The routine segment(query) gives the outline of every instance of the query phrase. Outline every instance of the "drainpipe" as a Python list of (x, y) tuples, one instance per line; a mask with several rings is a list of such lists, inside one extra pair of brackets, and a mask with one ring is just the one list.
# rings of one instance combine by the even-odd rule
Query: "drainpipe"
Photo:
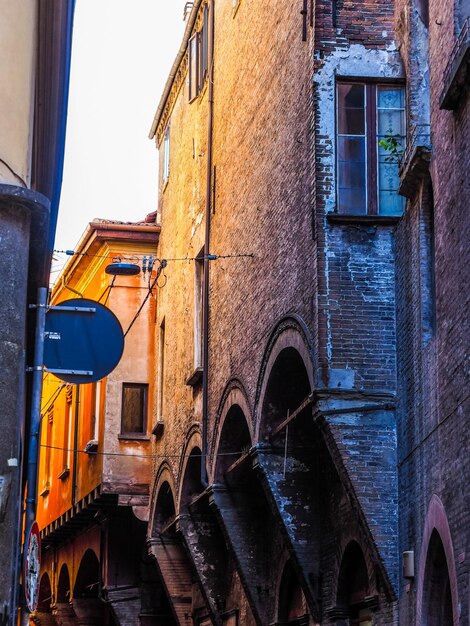
[(43, 380), (43, 367), (45, 323), (48, 291), (47, 287), (40, 287), (37, 292), (35, 342), (32, 381), (31, 419), (30, 424), (28, 451), (27, 482), (26, 513), (26, 534), (35, 520), (36, 509), (38, 456), (42, 388)]
[(213, 90), (214, 68), (214, 25), (215, 1), (213, 0), (209, 3), (210, 15), (210, 25), (209, 40), (210, 50), (209, 54), (208, 89), (208, 135), (207, 158), (206, 189), (205, 222), (204, 269), (203, 327), (204, 331), (203, 354), (203, 388), (202, 435), (201, 481), (205, 489), (208, 483), (207, 468), (206, 464), (207, 460), (208, 403), (209, 355), (209, 267), (210, 241), (210, 225), (212, 188), (213, 154), (212, 146), (213, 138)]
[(65, 283), (65, 276), (62, 276), (62, 280), (61, 283), (63, 288), (68, 290), (77, 295), (81, 298), (83, 298), (83, 294), (80, 292), (69, 286)]

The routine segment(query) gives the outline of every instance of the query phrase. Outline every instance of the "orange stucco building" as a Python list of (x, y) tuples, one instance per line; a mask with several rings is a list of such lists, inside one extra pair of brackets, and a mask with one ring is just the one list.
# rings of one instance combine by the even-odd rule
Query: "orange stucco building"
[[(152, 623), (152, 614), (159, 609), (156, 576), (144, 553), (152, 465), (150, 442), (153, 408), (153, 333), (158, 286), (153, 289), (137, 318), (133, 320), (148, 293), (155, 274), (148, 271), (148, 258), (155, 253), (160, 226), (149, 222), (133, 224), (96, 220), (89, 225), (78, 247), (52, 290), (51, 304), (55, 305), (69, 299), (81, 297), (101, 302), (114, 312), (126, 334), (123, 355), (117, 367), (105, 378), (95, 383), (76, 385), (66, 384), (50, 373), (44, 377), (37, 517), (42, 536), (43, 554), (38, 612), (32, 616), (33, 623), (87, 623), (104, 624), (125, 623), (126, 614), (141, 614), (142, 623)], [(119, 259), (147, 268), (135, 276), (111, 276), (105, 272), (106, 265)]]

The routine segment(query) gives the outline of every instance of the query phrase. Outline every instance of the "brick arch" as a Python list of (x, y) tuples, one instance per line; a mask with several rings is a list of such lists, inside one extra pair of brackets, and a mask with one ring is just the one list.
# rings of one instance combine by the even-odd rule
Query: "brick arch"
[[(176, 506), (178, 513), (185, 504), (185, 488), (202, 491), (201, 474), (201, 468), (202, 460), (201, 456), (202, 444), (202, 436), (200, 430), (199, 424), (192, 426), (188, 432), (180, 460), (180, 467), (178, 475), (178, 492)], [(188, 488), (188, 480), (193, 484)]]
[(87, 594), (95, 596), (99, 587), (100, 565), (100, 561), (97, 555), (93, 549), (87, 548), (82, 555), (76, 576), (74, 581), (73, 590), (74, 600), (78, 594), (84, 595)]
[(424, 606), (424, 597), (428, 588), (429, 582), (426, 578), (426, 567), (428, 563), (428, 557), (437, 534), (441, 542), (445, 558), (449, 580), (452, 611), (453, 616), (452, 621), (452, 626), (459, 626), (458, 598), (457, 579), (453, 547), (450, 529), (443, 503), (437, 495), (433, 493), (428, 509), (424, 528), (418, 567), (416, 608), (416, 626), (423, 626)]
[(227, 418), (232, 419), (234, 410), (238, 411), (243, 420), (246, 430), (244, 439), (248, 438), (251, 446), (253, 439), (253, 426), (251, 409), (245, 389), (239, 380), (233, 379), (227, 385), (223, 395), (217, 416), (211, 448), (210, 479), (214, 482), (220, 468), (220, 459), (217, 455), (226, 448), (226, 439), (228, 423)]
[[(258, 441), (264, 429), (264, 422), (267, 416), (263, 414), (266, 401), (266, 397), (276, 367), (279, 367), (280, 360), (288, 353), (292, 356), (300, 370), (303, 370), (305, 381), (303, 395), (308, 395), (315, 387), (313, 344), (305, 324), (298, 317), (290, 317), (282, 320), (271, 334), (265, 352), (260, 372), (257, 389), (255, 416), (256, 428), (255, 440)], [(298, 405), (306, 398), (302, 397), (298, 402)], [(295, 410), (297, 406), (291, 408)]]
[(166, 483), (168, 485), (172, 495), (173, 501), (176, 505), (177, 498), (176, 497), (177, 492), (175, 487), (176, 481), (174, 477), (172, 469), (168, 462), (166, 460), (159, 466), (153, 486), (150, 509), (150, 516), (147, 531), (148, 535), (147, 539), (150, 540), (156, 536), (156, 519), (157, 511), (156, 511), (158, 500), (162, 486)]
[(62, 603), (69, 602), (71, 595), (71, 583), (69, 569), (65, 561), (58, 570), (59, 572), (57, 582), (56, 603)]
[(331, 589), (331, 606), (336, 606), (337, 600), (338, 588), (340, 584), (340, 577), (341, 567), (344, 561), (344, 556), (348, 547), (355, 543), (358, 546), (362, 553), (366, 567), (367, 574), (370, 588), (370, 593), (373, 594), (377, 592), (377, 578), (376, 565), (373, 558), (370, 557), (370, 553), (367, 547), (368, 543), (367, 538), (363, 535), (359, 526), (351, 532), (344, 533), (339, 543), (336, 553), (335, 565)]
[(49, 574), (46, 572), (41, 575), (39, 585), (38, 600), (37, 613), (51, 613), (51, 605), (53, 602), (53, 593), (50, 579)]
[(269, 367), (272, 352), (276, 350), (276, 346), (280, 341), (285, 342), (284, 335), (287, 334), (290, 338), (290, 345), (297, 348), (302, 354), (306, 363), (310, 362), (313, 366), (311, 369), (311, 385), (314, 386), (314, 372), (317, 368), (317, 363), (315, 355), (313, 338), (305, 321), (299, 315), (293, 314), (282, 318), (275, 324), (271, 331), (265, 348), (258, 378), (255, 400), (255, 414), (262, 393), (262, 389), (265, 379), (266, 371)]
[(285, 616), (283, 616), (283, 610), (285, 609), (286, 575), (295, 576), (298, 588), (300, 590), (302, 597), (303, 615), (309, 614), (309, 611), (306, 599), (296, 567), (296, 565), (287, 549), (284, 549), (276, 565), (277, 575), (275, 599), (275, 609), (274, 613), (280, 623), (285, 623)]
[(346, 607), (350, 604), (364, 600), (370, 593), (370, 578), (363, 549), (357, 541), (351, 540), (344, 548), (338, 572), (336, 590), (336, 605)]

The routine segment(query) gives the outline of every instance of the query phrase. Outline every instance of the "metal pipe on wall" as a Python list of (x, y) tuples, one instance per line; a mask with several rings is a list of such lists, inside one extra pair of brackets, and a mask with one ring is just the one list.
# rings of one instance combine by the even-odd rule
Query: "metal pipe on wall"
[(37, 292), (37, 302), (36, 307), (37, 311), (33, 370), (31, 416), (28, 449), (26, 516), (26, 532), (28, 532), (34, 520), (35, 520), (38, 464), (39, 437), (41, 418), (41, 404), (43, 377), (44, 338), (48, 291), (47, 287), (40, 287)]
[(215, 2), (212, 0), (209, 5), (210, 19), (209, 46), (210, 44), (208, 80), (208, 135), (207, 158), (206, 188), (205, 223), (204, 269), (203, 314), (203, 329), (204, 333), (203, 350), (203, 407), (202, 424), (201, 481), (204, 488), (208, 485), (207, 466), (207, 442), (208, 420), (208, 393), (209, 371), (209, 285), (210, 221), (212, 202), (213, 148), (213, 95), (214, 73), (214, 46)]

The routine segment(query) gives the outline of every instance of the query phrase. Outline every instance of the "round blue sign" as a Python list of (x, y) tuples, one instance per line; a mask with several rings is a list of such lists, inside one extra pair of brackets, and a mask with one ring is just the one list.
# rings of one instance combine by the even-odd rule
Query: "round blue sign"
[(110, 373), (120, 361), (124, 347), (123, 331), (119, 321), (112, 311), (96, 301), (85, 299), (71, 299), (50, 307), (46, 315), (44, 349), (44, 364), (47, 370), (66, 382), (77, 384), (96, 382)]

